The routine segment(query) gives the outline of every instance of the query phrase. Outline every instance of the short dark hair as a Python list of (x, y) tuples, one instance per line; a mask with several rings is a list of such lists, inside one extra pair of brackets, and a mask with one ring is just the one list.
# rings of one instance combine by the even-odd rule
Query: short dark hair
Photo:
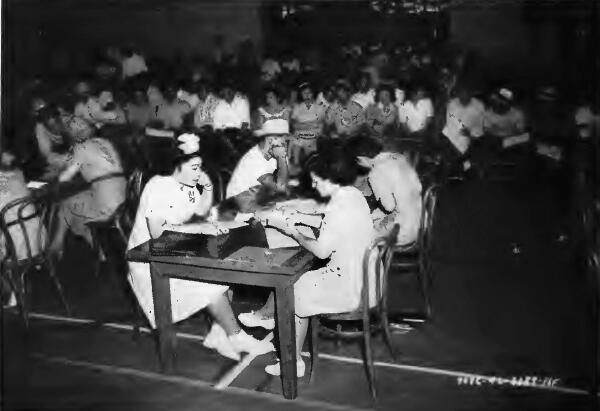
[(362, 156), (372, 158), (379, 154), (383, 149), (382, 144), (376, 139), (366, 134), (360, 134), (348, 140), (346, 144), (347, 146), (347, 151), (354, 157)]
[(388, 91), (392, 103), (396, 102), (396, 96), (395, 89), (392, 85), (388, 84), (381, 84), (377, 87), (375, 95), (375, 101), (379, 103), (379, 95), (381, 91)]
[(324, 146), (314, 159), (307, 164), (308, 171), (313, 173), (320, 177), (331, 181), (342, 186), (346, 186), (354, 184), (357, 176), (357, 166), (353, 157), (347, 152), (346, 147), (342, 144), (337, 142), (333, 142)]

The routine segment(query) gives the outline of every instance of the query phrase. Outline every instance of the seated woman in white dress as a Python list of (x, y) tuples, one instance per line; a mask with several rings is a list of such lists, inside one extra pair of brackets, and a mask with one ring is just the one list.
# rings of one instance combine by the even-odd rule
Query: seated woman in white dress
[(254, 116), (253, 123), (253, 129), (260, 129), (266, 121), (278, 119), (279, 120), (284, 120), (289, 122), (291, 109), (287, 105), (283, 104), (281, 92), (274, 86), (273, 85), (265, 87), (263, 94), (264, 98), (264, 105), (260, 106)]
[(397, 239), (397, 244), (406, 245), (416, 241), (419, 231), (421, 217), (422, 199), (421, 195), (422, 185), (415, 169), (404, 154), (389, 152), (381, 152), (381, 147), (376, 140), (366, 137), (357, 137), (349, 142), (352, 151), (356, 157), (359, 165), (367, 172), (366, 179), (370, 193), (362, 193), (368, 195), (372, 195), (377, 206), (372, 213), (372, 218), (375, 229), (379, 236), (386, 235), (391, 231), (395, 224), (399, 224), (400, 228)]
[[(186, 224), (193, 216), (208, 217), (213, 198), (212, 186), (208, 177), (202, 170), (202, 160), (199, 153), (199, 138), (192, 134), (185, 134), (177, 138), (181, 143), (175, 151), (174, 169), (171, 175), (152, 177), (143, 191), (128, 246), (131, 249), (153, 238), (158, 238), (165, 230), (185, 232), (203, 233), (215, 235), (221, 232), (213, 223)], [(177, 322), (185, 319), (204, 308), (208, 309), (215, 321), (209, 334), (204, 341), (204, 345), (217, 350), (220, 354), (237, 360), (241, 351), (262, 354), (274, 350), (272, 343), (258, 341), (244, 332), (237, 323), (226, 295), (227, 286), (179, 279), (171, 279), (170, 284), (173, 322)], [(147, 263), (129, 262), (129, 282), (151, 326), (155, 328), (155, 321), (150, 268)]]
[[(294, 286), (295, 298), (297, 365), (298, 376), (304, 376), (305, 365), (300, 356), (301, 350), (305, 339), (310, 317), (315, 315), (348, 312), (357, 309), (360, 305), (363, 275), (362, 271), (364, 254), (375, 235), (367, 202), (361, 192), (352, 186), (356, 176), (356, 169), (353, 159), (338, 145), (318, 155), (317, 159), (308, 165), (314, 187), (321, 197), (330, 199), (323, 210), (323, 217), (318, 238), (312, 239), (299, 232), (296, 224), (304, 221), (303, 214), (288, 211), (283, 223), (277, 228), (294, 239), (318, 258), (326, 261), (325, 267), (307, 272), (301, 276)], [(261, 311), (250, 314), (246, 313), (246, 318), (251, 317), (255, 326), (270, 328), (273, 314), (271, 297)], [(273, 375), (279, 375), (280, 371), (279, 364), (266, 366), (266, 372)]]

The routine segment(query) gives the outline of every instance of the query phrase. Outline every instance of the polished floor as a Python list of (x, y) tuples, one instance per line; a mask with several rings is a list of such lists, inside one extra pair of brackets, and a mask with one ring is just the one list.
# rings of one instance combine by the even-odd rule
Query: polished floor
[[(399, 355), (393, 360), (379, 339), (376, 344), (378, 409), (397, 410), (568, 410), (591, 409), (592, 402), (586, 394), (593, 367), (590, 361), (592, 328), (586, 280), (579, 266), (577, 242), (569, 230), (561, 198), (552, 184), (527, 184), (476, 181), (448, 186), (442, 190), (434, 227), (433, 282), (434, 320), (393, 336)], [(301, 380), (297, 401), (284, 401), (278, 378), (268, 378), (262, 368), (275, 357), (268, 355), (254, 359), (223, 391), (211, 387), (236, 364), (201, 346), (207, 323), (201, 314), (178, 326), (178, 373), (167, 377), (159, 372), (154, 339), (148, 332), (134, 339), (123, 297), (119, 295), (105, 273), (95, 278), (90, 266), (90, 252), (74, 240), (59, 273), (75, 312), (67, 318), (44, 274), (32, 279), (32, 309), (30, 329), (26, 335), (13, 311), (3, 312), (3, 404), (5, 409), (50, 410), (182, 410), (303, 409), (318, 410), (369, 409), (375, 406), (370, 400), (358, 346), (324, 341), (316, 379), (310, 385)], [(392, 275), (392, 311), (406, 313), (422, 309), (414, 278)], [(553, 387), (522, 387), (475, 378), (479, 376), (510, 378), (531, 377), (553, 380)], [(236, 291), (236, 311), (246, 310), (258, 302), (258, 289)], [(109, 317), (112, 323), (97, 327), (88, 320)]]

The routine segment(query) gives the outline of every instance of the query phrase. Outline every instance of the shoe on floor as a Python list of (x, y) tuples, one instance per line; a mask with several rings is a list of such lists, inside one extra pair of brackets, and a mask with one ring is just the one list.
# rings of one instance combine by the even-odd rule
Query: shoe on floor
[(11, 292), (8, 302), (2, 307), (5, 309), (7, 309), (12, 308), (17, 306), (17, 301), (14, 292)]
[(239, 361), (240, 357), (239, 353), (232, 345), (223, 328), (218, 324), (214, 322), (209, 332), (203, 341), (203, 345), (207, 348), (215, 350), (220, 354), (225, 357), (231, 359), (235, 361)]
[[(276, 364), (268, 365), (265, 368), (265, 372), (268, 374), (275, 376), (280, 376), (281, 374), (280, 361), (278, 360)], [(303, 360), (298, 358), (297, 363), (297, 377), (300, 378), (304, 376), (305, 374), (305, 364)]]
[(267, 330), (273, 330), (275, 327), (275, 322), (274, 318), (263, 318), (261, 315), (254, 311), (244, 313), (240, 313), (238, 316), (239, 321), (245, 326), (251, 328), (259, 327), (263, 328)]
[(237, 334), (231, 336), (230, 335), (228, 339), (232, 346), (237, 352), (242, 353), (244, 352), (256, 355), (260, 355), (275, 351), (274, 346), (271, 341), (260, 341), (249, 335), (242, 330)]

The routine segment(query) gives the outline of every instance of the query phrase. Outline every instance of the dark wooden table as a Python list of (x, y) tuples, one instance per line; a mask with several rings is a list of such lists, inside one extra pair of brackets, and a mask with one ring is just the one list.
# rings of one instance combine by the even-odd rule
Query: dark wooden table
[[(160, 359), (163, 372), (172, 373), (175, 369), (176, 351), (176, 340), (172, 322), (170, 287), (170, 278), (179, 278), (194, 281), (247, 285), (274, 288), (276, 303), (276, 316), (284, 398), (293, 400), (297, 395), (294, 285), (298, 278), (311, 267), (314, 258), (311, 253), (299, 247), (295, 248), (269, 250), (263, 228), (259, 225), (252, 225), (232, 230), (227, 234), (215, 237), (167, 232), (157, 239), (147, 242), (129, 251), (127, 257), (129, 261), (150, 263), (155, 314), (158, 334)], [(252, 247), (252, 252), (240, 258), (239, 248)], [(237, 257), (230, 257), (234, 252)]]

